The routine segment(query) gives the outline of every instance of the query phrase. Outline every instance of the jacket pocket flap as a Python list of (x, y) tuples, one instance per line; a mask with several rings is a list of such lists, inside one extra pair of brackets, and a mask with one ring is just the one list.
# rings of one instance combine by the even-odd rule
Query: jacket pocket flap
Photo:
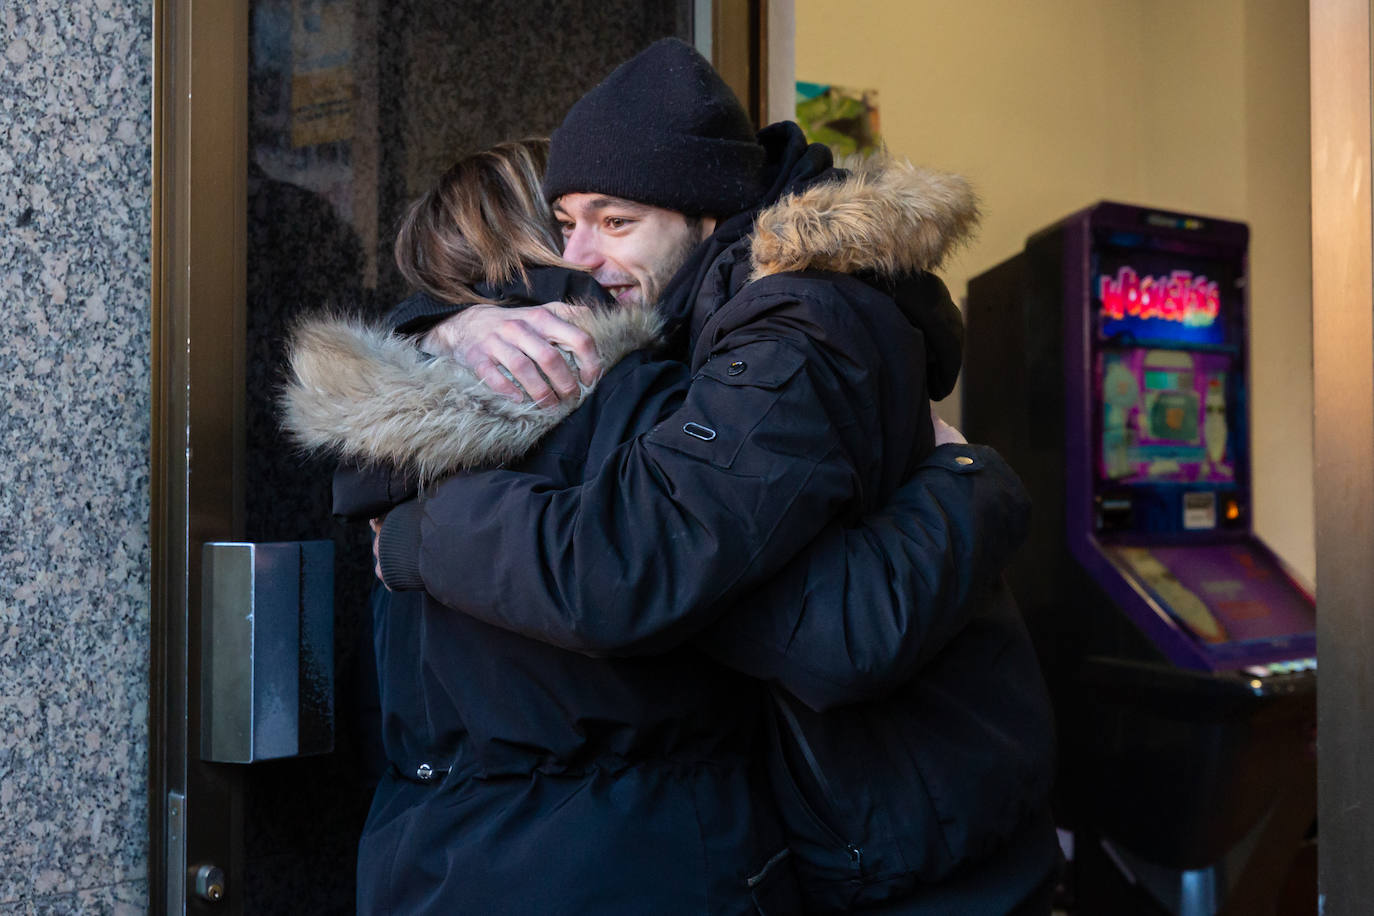
[(732, 386), (746, 386), (774, 389), (780, 388), (802, 368), (806, 359), (799, 351), (788, 345), (774, 341), (759, 341), (732, 348), (725, 352), (713, 356), (699, 369), (699, 375)]

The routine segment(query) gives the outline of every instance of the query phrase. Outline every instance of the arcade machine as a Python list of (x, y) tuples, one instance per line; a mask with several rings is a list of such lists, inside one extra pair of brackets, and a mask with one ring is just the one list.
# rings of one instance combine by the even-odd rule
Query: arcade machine
[(968, 439), (996, 446), (1025, 479), (1036, 505), (1031, 536), (1009, 574), (1042, 658), (1059, 717), (1061, 757), (1056, 816), (1075, 841), (1069, 899), (1081, 913), (1274, 913), (1292, 860), (1313, 828), (1315, 809), (1315, 611), (1313, 598), (1251, 530), (1247, 325), (1247, 227), (1242, 224), (1103, 202), (1031, 235), (1023, 252), (969, 282), (963, 421)]

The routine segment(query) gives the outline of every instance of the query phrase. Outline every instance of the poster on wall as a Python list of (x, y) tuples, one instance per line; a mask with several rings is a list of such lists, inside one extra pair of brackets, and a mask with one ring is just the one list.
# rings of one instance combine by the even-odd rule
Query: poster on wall
[(878, 107), (878, 89), (854, 89), (827, 84), (797, 81), (796, 86), (796, 118), (809, 140), (829, 146), (837, 157), (856, 155), (866, 156), (881, 148)]

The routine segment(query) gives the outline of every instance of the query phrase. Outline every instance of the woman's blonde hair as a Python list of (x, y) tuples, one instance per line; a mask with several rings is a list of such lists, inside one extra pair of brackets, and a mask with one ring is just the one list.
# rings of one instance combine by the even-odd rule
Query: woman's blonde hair
[(473, 288), (476, 283), (505, 284), (516, 279), (527, 282), (526, 267), (543, 266), (573, 267), (561, 259), (559, 237), (551, 210), (542, 195), (540, 184), (547, 162), (549, 141), (542, 137), (502, 143), (459, 160), (445, 172), (436, 185), (409, 206), (400, 226), (394, 248), (396, 264), (411, 286), (442, 300), (460, 304), (493, 302)]

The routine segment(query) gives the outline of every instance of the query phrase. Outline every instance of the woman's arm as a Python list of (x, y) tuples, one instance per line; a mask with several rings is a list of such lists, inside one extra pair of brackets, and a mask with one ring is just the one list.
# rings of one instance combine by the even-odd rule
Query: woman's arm
[(1031, 501), (1021, 481), (995, 450), (984, 446), (953, 444), (940, 446), (882, 510), (869, 514), (854, 528), (833, 524), (794, 559), (758, 589), (740, 597), (696, 641), (719, 661), (753, 677), (775, 681), (816, 711), (885, 695), (907, 681), (967, 623), (976, 603), (969, 600), (981, 584), (995, 581), (1027, 533)]

